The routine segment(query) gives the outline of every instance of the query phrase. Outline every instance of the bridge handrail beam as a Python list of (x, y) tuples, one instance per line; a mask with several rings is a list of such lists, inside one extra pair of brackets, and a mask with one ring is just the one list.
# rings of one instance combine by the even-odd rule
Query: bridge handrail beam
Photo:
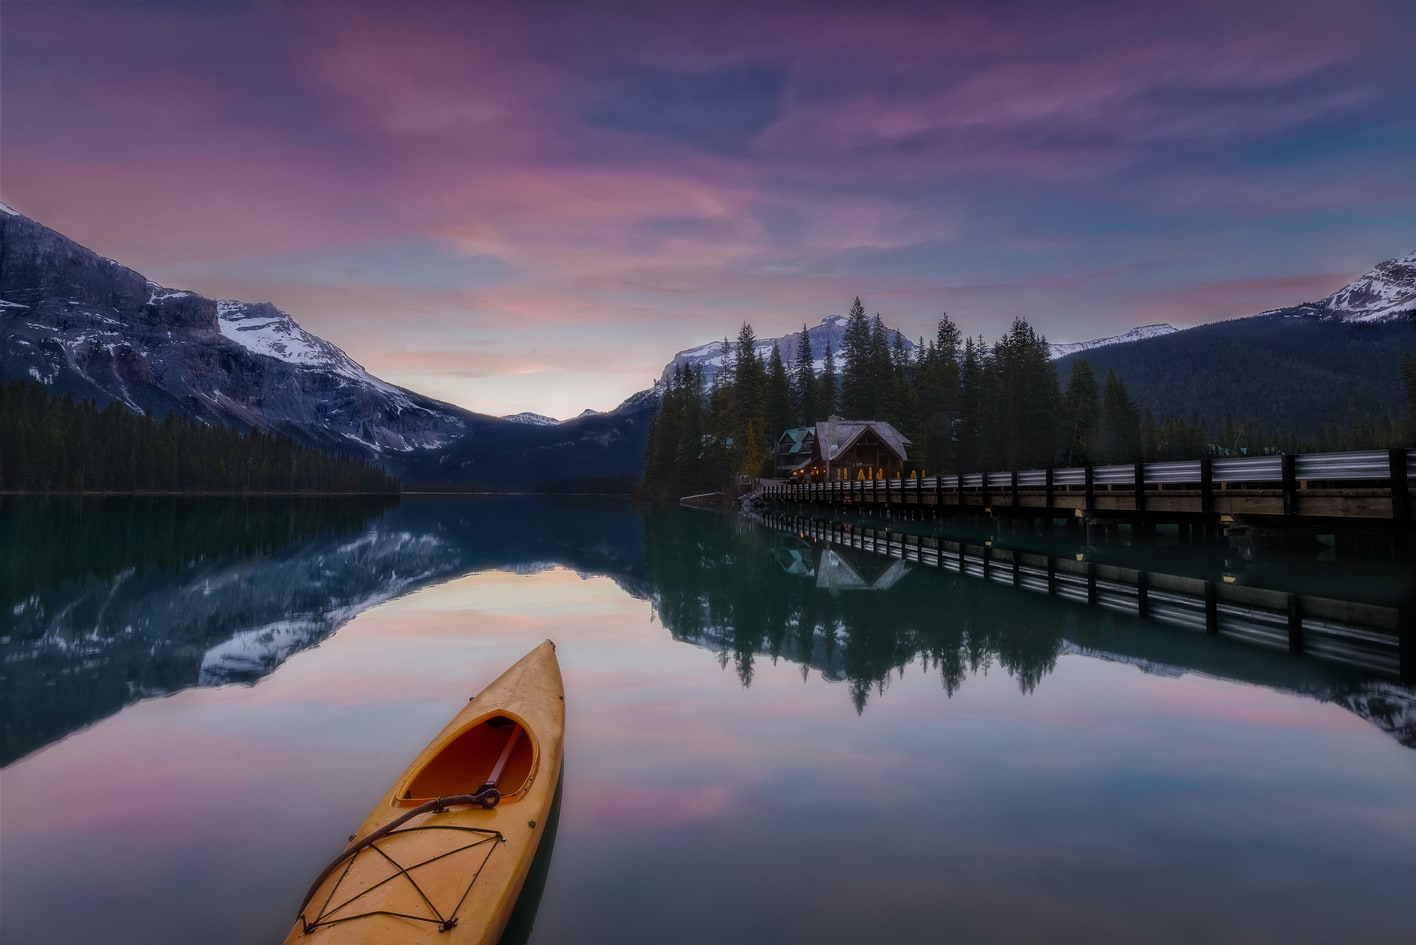
[(1265, 455), (1262, 456), (1214, 459), (1212, 463), (1213, 482), (1280, 482), (1282, 478), (1282, 455)]
[(1298, 454), (1295, 458), (1296, 476), (1300, 479), (1325, 480), (1364, 480), (1387, 479), (1391, 474), (1389, 453), (1384, 451)]

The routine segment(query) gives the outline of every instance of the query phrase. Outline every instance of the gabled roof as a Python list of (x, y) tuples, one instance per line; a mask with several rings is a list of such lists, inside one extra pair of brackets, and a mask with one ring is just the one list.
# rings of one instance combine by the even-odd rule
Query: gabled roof
[(887, 421), (849, 421), (834, 417), (829, 420), (816, 423), (815, 430), (821, 456), (825, 461), (832, 461), (848, 451), (860, 437), (868, 431), (873, 433), (903, 461), (907, 461), (907, 447), (911, 442)]
[(815, 434), (813, 428), (792, 428), (787, 430), (778, 438), (776, 452), (780, 454), (784, 453), (793, 454), (810, 453), (812, 448), (812, 440)]

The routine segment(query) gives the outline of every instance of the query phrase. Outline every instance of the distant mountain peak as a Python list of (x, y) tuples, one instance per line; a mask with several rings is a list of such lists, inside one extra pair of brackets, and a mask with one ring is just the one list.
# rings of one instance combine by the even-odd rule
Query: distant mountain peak
[(1049, 344), (1052, 361), (1074, 354), (1098, 348), (1130, 343), (1175, 333), (1178, 329), (1166, 323), (1160, 323), (1133, 328), (1120, 335), (1106, 337), (1083, 342), (1054, 344)]
[(1383, 321), (1397, 317), (1416, 308), (1416, 250), (1404, 256), (1384, 261), (1343, 288), (1315, 304), (1326, 316), (1359, 322)]
[[(664, 368), (659, 384), (667, 387), (676, 367), (693, 365), (702, 370), (705, 384), (725, 369), (723, 343), (720, 339), (678, 352)], [(806, 329), (814, 360), (814, 370), (819, 372), (823, 369), (825, 352), (828, 344), (839, 361), (844, 333), (849, 320), (845, 315), (834, 314), (823, 317), (818, 324)], [(784, 363), (789, 367), (794, 364), (800, 342), (801, 330), (796, 330), (778, 337), (756, 339), (754, 347), (759, 358), (766, 360), (773, 346), (777, 347)], [(898, 335), (910, 357), (915, 356), (916, 346), (908, 337), (887, 325), (885, 329), (887, 343), (893, 345)], [(736, 341), (730, 338), (727, 358), (731, 358), (736, 348)]]
[(547, 416), (527, 411), (511, 415), (503, 416), (501, 419), (516, 423), (537, 426), (550, 426), (558, 424), (562, 421)]

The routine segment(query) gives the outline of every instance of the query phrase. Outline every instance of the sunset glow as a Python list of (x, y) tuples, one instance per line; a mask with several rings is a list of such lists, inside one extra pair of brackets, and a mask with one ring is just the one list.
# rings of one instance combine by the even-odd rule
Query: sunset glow
[(533, 411), (563, 418), (612, 406), (649, 385), (675, 351), (734, 334), (745, 319), (765, 338), (844, 312), (855, 295), (910, 337), (929, 334), (943, 310), (968, 334), (994, 339), (1021, 313), (1053, 342), (1082, 341), (1160, 320), (1184, 327), (1323, 297), (1378, 262), (1416, 249), (1416, 127), (1409, 121), (1416, 6), (1392, 0), (1333, 3), (642, 4), (281, 2), (8, 3), (4, 8), (0, 200), (165, 285), (277, 305), (384, 379), (489, 414)]

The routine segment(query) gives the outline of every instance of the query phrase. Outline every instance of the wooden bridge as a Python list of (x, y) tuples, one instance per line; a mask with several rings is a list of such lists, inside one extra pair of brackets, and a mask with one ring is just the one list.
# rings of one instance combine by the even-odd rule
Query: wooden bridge
[(966, 473), (944, 476), (826, 482), (793, 482), (763, 487), (766, 502), (939, 515), (967, 511), (1040, 517), (1111, 518), (1145, 521), (1199, 520), (1216, 523), (1243, 518), (1260, 522), (1339, 520), (1409, 524), (1413, 518), (1412, 471), (1416, 469), (1416, 448), (1355, 452), (1269, 455), (1204, 460)]

